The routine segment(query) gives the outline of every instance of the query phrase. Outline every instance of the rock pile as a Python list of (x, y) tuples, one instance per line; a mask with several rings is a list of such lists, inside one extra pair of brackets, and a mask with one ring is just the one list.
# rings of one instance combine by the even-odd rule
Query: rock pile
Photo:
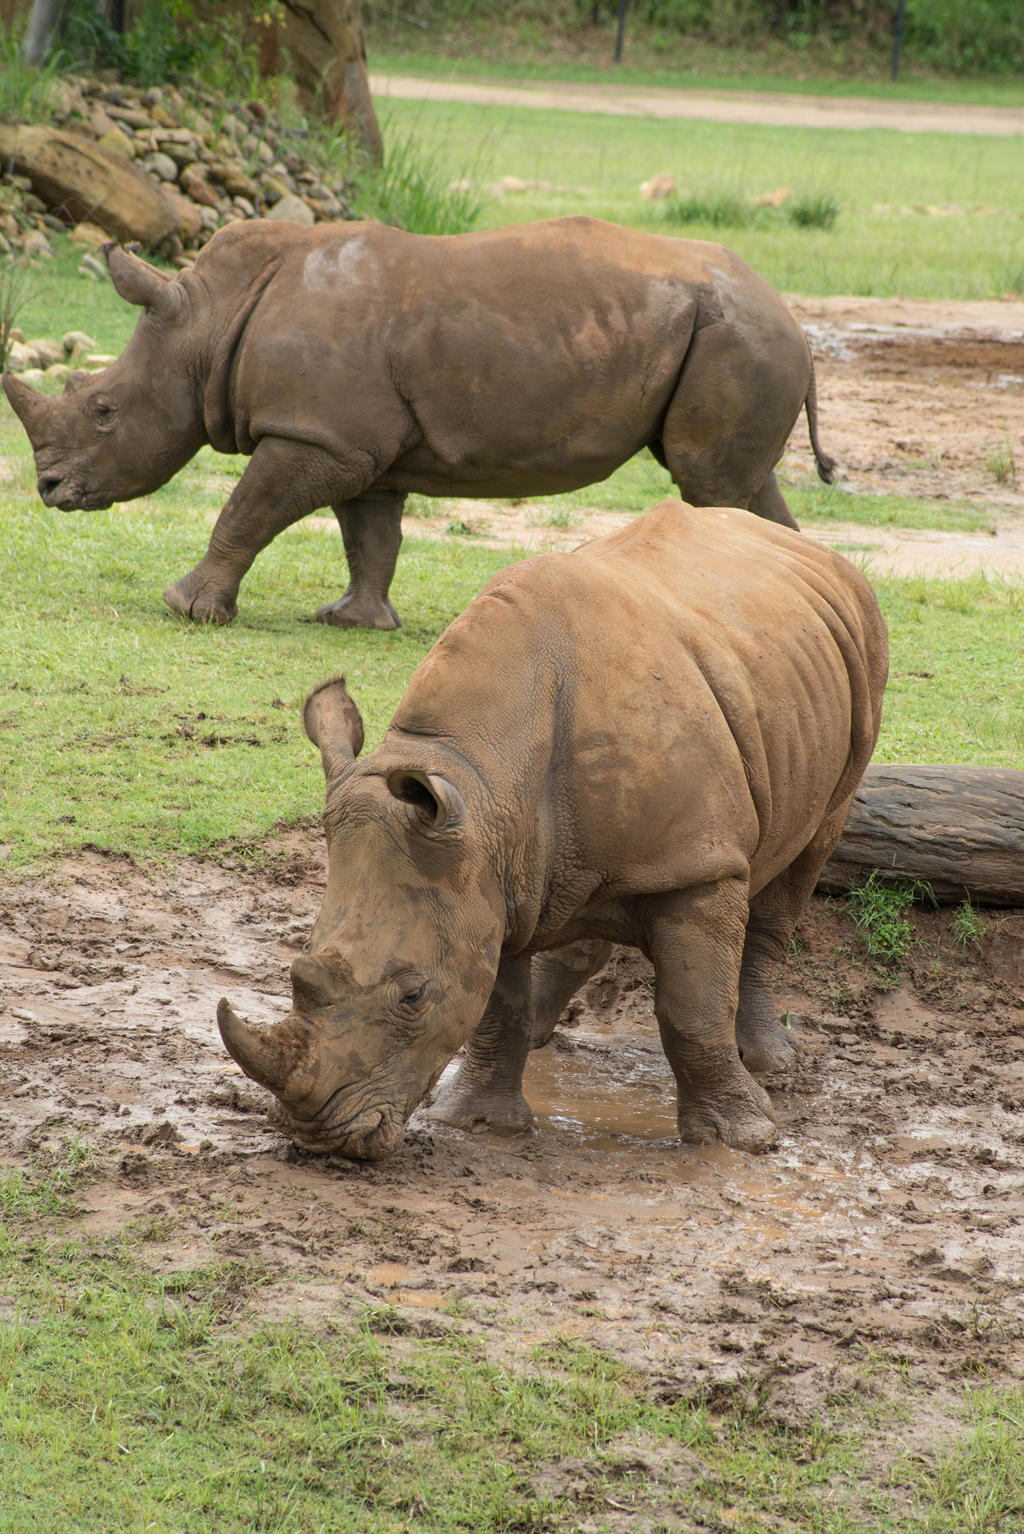
[(262, 102), (234, 103), (215, 93), (197, 89), (186, 96), (171, 84), (147, 89), (67, 75), (55, 81), (51, 123), (45, 127), (0, 123), (0, 155), (8, 173), (0, 178), (0, 256), (46, 255), (52, 232), (72, 226), (72, 237), (92, 249), (108, 238), (137, 239), (183, 266), (220, 226), (234, 220), (268, 216), (304, 223), (351, 217), (348, 183), (323, 174), (300, 150), (303, 137), (276, 126)]
[(36, 386), (46, 380), (60, 384), (74, 370), (95, 371), (109, 365), (115, 358), (98, 351), (96, 342), (82, 331), (68, 331), (58, 342), (45, 338), (26, 339), (21, 329), (12, 329), (9, 338), (8, 370), (21, 375), (26, 382)]

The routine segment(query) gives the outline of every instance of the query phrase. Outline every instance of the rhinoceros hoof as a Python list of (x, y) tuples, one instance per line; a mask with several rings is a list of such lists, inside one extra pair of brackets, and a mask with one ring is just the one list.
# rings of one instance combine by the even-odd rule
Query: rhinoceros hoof
[(196, 591), (188, 576), (163, 592), (164, 600), (170, 608), (184, 617), (197, 622), (208, 622), (224, 625), (231, 623), (237, 614), (237, 603), (232, 599), (226, 599), (212, 592)]
[[(776, 1147), (779, 1137), (778, 1127), (770, 1115), (770, 1102), (766, 1094), (751, 1081), (756, 1097), (755, 1101), (729, 1100), (721, 1103), (689, 1104), (680, 1107), (678, 1117), (679, 1134), (682, 1141), (692, 1144), (707, 1144), (722, 1143), (734, 1149), (762, 1153)], [(757, 1101), (763, 1101), (769, 1112), (761, 1111)]]
[(364, 598), (346, 596), (319, 609), (316, 616), (318, 622), (345, 628), (358, 627), (392, 632), (401, 626), (398, 614), (389, 600), (372, 600)]
[(738, 1023), (737, 1038), (742, 1062), (747, 1070), (755, 1074), (769, 1074), (791, 1070), (797, 1061), (800, 1052), (798, 1043), (782, 1028), (774, 1025), (746, 1031)]
[(501, 1135), (516, 1135), (528, 1131), (533, 1123), (533, 1113), (524, 1099), (469, 1099), (453, 1095), (442, 1095), (427, 1112), (427, 1117), (444, 1124), (472, 1133), (489, 1131)]

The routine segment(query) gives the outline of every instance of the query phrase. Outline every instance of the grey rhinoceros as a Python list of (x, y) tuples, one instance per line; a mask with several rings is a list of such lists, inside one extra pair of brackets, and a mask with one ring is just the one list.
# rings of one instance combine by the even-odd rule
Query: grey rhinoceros
[(521, 1083), (527, 1052), (545, 1042), (570, 995), (607, 957), (612, 941), (637, 946), (654, 961), (656, 1016), (677, 1084), (681, 1139), (763, 1151), (777, 1136), (769, 1098), (752, 1073), (784, 1067), (792, 1051), (767, 989), (771, 969), (839, 836), (849, 804), (875, 744), (887, 671), (887, 633), (873, 592), (857, 569), (829, 549), (736, 509), (696, 510), (668, 499), (624, 530), (565, 555), (541, 556), (513, 566), (491, 580), (417, 668), (381, 745), (360, 762), (361, 719), (340, 678), (320, 686), (307, 701), (304, 724), (325, 765), (329, 877), (309, 952), (292, 963), (293, 1011), (267, 1032), (250, 1027), (223, 999), (217, 1017), (226, 1047), (245, 1072), (277, 1094), (287, 1132), (303, 1148), (373, 1159), (396, 1149), (406, 1121), (463, 1043), (469, 1047), (431, 1112), (452, 1125), (521, 1129), (531, 1122)]
[(116, 245), (106, 255), (117, 292), (144, 311), (123, 356), (97, 375), (71, 374), (63, 397), (51, 401), (9, 374), (3, 383), (35, 449), (39, 494), (51, 507), (95, 509), (151, 492), (172, 477), (203, 445), (252, 456), (215, 525), (202, 562), (164, 593), (171, 608), (191, 618), (230, 622), (240, 582), (258, 553), (283, 529), (318, 508), (331, 506), (340, 524), (351, 577), (347, 592), (316, 614), (325, 623), (391, 629), (399, 623), (388, 594), (398, 552), (405, 495), (513, 497), (567, 491), (602, 479), (647, 445), (668, 468), (682, 495), (696, 505), (730, 504), (795, 527), (772, 472), (803, 406), (821, 476), (834, 468), (817, 443), (813, 369), (805, 336), (777, 293), (736, 255), (717, 245), (639, 233), (585, 218), (567, 218), (496, 231), (451, 237), (421, 237), (376, 224), (346, 223), (308, 228), (266, 221), (238, 222), (215, 235), (189, 270), (173, 279)]

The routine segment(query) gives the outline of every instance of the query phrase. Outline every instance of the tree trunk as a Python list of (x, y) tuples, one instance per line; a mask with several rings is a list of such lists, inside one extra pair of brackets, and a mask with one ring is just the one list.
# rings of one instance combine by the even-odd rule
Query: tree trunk
[(382, 151), (382, 140), (369, 89), (364, 36), (358, 0), (283, 0), (275, 10), (277, 18), (264, 30), (261, 42), (261, 66), (266, 73), (289, 72), (294, 80), (301, 103), (343, 123), (355, 141), (373, 159), (379, 161)]
[(26, 28), (22, 45), (22, 53), (25, 64), (33, 67), (37, 66), (46, 58), (51, 38), (64, 0), (34, 0)]
[(975, 904), (1024, 907), (1024, 771), (966, 766), (921, 766), (901, 764), (871, 764), (854, 799), (840, 843), (822, 873), (817, 889), (826, 893), (842, 892), (876, 871), (885, 880), (926, 880), (939, 903), (959, 903), (967, 894)]

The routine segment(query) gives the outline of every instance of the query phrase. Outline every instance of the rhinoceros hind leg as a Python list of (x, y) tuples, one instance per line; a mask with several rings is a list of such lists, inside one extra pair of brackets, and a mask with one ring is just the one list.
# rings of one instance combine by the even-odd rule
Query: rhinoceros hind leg
[(793, 516), (779, 488), (774, 470), (757, 493), (751, 497), (747, 509), (765, 519), (799, 531), (799, 525)]
[(530, 960), (519, 956), (501, 962), (490, 1001), (453, 1077), (443, 1083), (427, 1116), (465, 1130), (489, 1129), (498, 1133), (512, 1134), (529, 1130), (534, 1117), (522, 1091), (522, 1077), (531, 1038)]
[(344, 628), (360, 628), (393, 631), (402, 626), (396, 610), (387, 598), (382, 602), (357, 601), (350, 587), (343, 597), (318, 609), (316, 615), (317, 622)]
[(735, 1024), (741, 962), (748, 908), (746, 883), (735, 879), (659, 897), (649, 904), (647, 949), (655, 969), (655, 1008), (663, 1045), (677, 1082), (679, 1135), (684, 1142), (701, 1144), (719, 1142), (736, 1149), (762, 1153), (777, 1143), (778, 1133), (768, 1095), (741, 1062), (736, 1045)]
[(830, 814), (803, 852), (781, 873), (751, 900), (744, 946), (736, 1024), (737, 1041), (744, 1064), (752, 1073), (765, 1074), (790, 1069), (799, 1055), (799, 1044), (780, 1021), (770, 984), (774, 968), (791, 939), (795, 926), (839, 837), (845, 813), (845, 805), (839, 814)]
[(661, 443), (666, 465), (684, 500), (698, 506), (739, 506), (785, 526), (797, 527), (772, 473), (808, 395), (811, 375), (810, 357), (804, 335), (776, 296), (753, 288), (746, 294), (734, 292), (736, 306), (731, 323), (706, 325), (695, 333), (662, 426)]
[(534, 955), (532, 963), (532, 994), (534, 1023), (531, 1048), (539, 1048), (548, 1042), (567, 1004), (580, 988), (607, 963), (612, 951), (612, 944), (606, 941), (585, 939), (560, 948)]
[(337, 504), (333, 508), (341, 529), (350, 576), (349, 586), (341, 598), (318, 609), (317, 621), (342, 627), (358, 627), (390, 631), (400, 627), (400, 619), (388, 596), (402, 539), (401, 522), (404, 495), (387, 491), (369, 491), (359, 498)]

